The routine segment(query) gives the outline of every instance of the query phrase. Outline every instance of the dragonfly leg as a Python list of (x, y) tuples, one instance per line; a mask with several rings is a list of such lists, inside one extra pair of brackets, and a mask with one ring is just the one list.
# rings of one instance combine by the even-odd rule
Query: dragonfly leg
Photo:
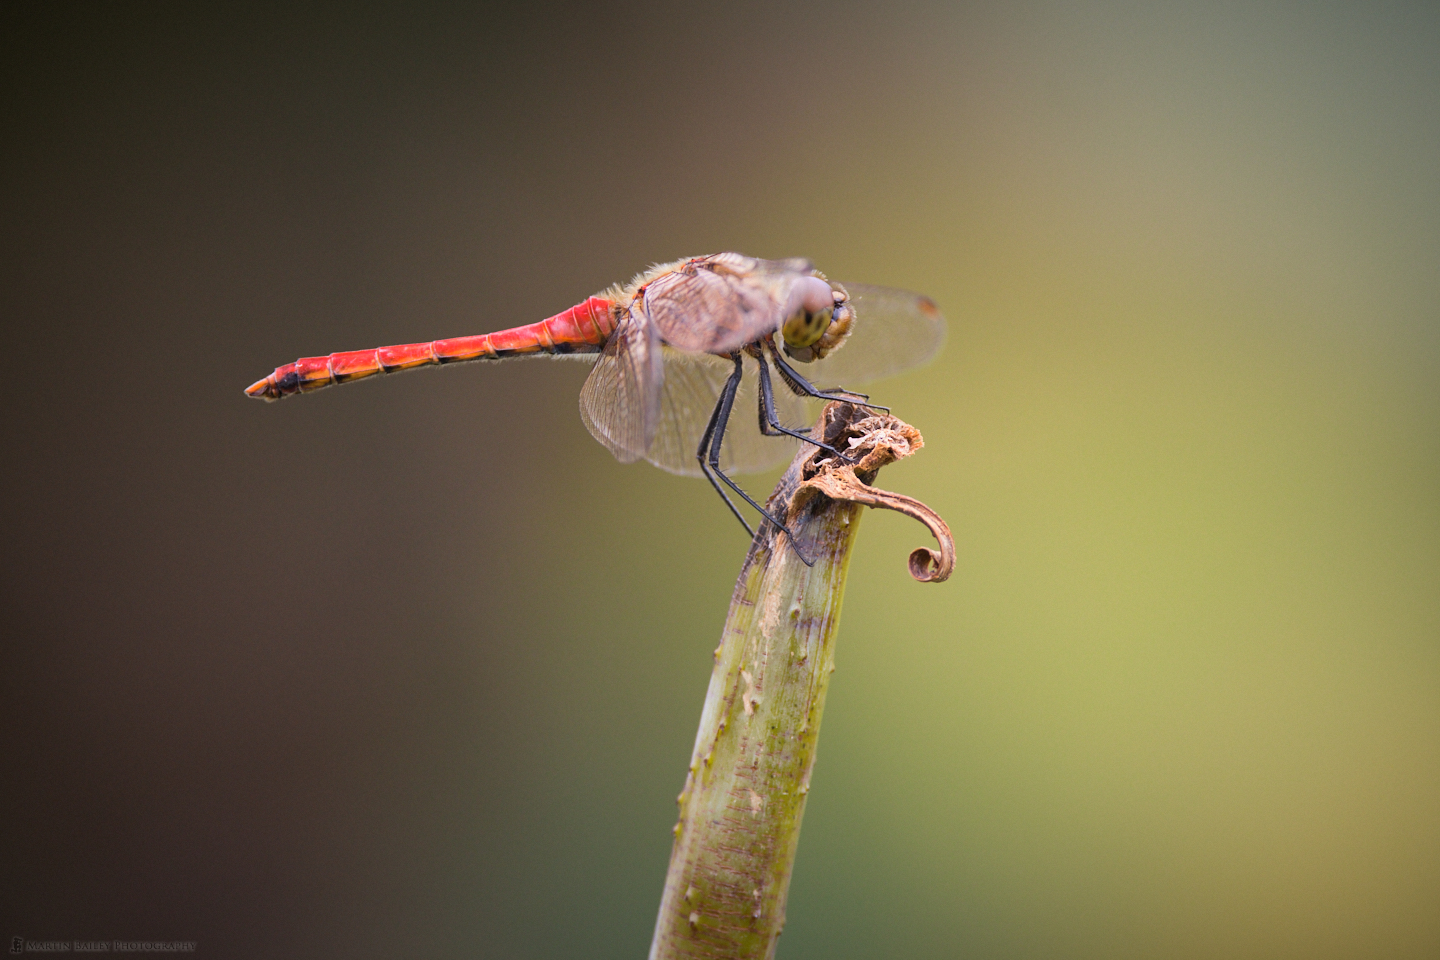
[(759, 367), (759, 428), (762, 435), (768, 436), (787, 435), (810, 443), (831, 454), (844, 463), (855, 464), (857, 461), (829, 444), (813, 439), (810, 435), (787, 428), (780, 423), (774, 407), (773, 389), (767, 364), (764, 358), (764, 350), (754, 352)]
[[(817, 389), (805, 378), (791, 367), (772, 346), (771, 354), (778, 372), (797, 393), (823, 400), (837, 400), (850, 402), (870, 409), (890, 412), (888, 407), (870, 403), (868, 395), (857, 393), (840, 387), (824, 390)], [(855, 397), (862, 398), (862, 402), (856, 402)]]
[[(720, 458), (726, 428), (743, 372), (742, 355), (737, 353), (732, 356), (736, 367), (722, 390), (697, 454), (703, 471), (739, 518), (739, 513), (716, 483), (716, 478), (727, 485), (776, 528), (786, 533), (788, 542), (799, 558), (808, 566), (813, 566), (814, 561), (806, 557), (800, 549), (792, 531), (782, 522), (767, 511), (720, 469)], [(749, 525), (741, 518), (742, 524), (750, 531)]]
[[(753, 540), (755, 532), (727, 494), (710, 470), (707, 461), (709, 450), (720, 416), (723, 403), (717, 403), (713, 410), (697, 450), (696, 457), (702, 472), (722, 499)], [(725, 397), (722, 391), (722, 402)]]

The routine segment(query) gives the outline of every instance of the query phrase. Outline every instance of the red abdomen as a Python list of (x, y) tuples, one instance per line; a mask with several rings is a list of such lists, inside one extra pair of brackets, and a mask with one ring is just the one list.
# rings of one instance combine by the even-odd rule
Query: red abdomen
[(537, 323), (481, 335), (336, 353), (327, 356), (304, 358), (277, 368), (272, 374), (250, 386), (245, 393), (268, 401), (374, 375), (431, 365), (542, 354), (598, 353), (616, 327), (615, 305), (605, 298), (591, 297), (574, 307)]

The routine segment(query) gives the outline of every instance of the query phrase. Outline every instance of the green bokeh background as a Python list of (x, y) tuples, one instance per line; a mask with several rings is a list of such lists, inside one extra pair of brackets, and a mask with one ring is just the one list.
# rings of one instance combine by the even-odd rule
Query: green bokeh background
[(744, 538), (705, 484), (612, 461), (575, 416), (580, 365), (523, 363), (404, 376), (262, 408), (239, 390), (294, 356), (497, 329), (548, 315), (654, 261), (720, 250), (812, 258), (831, 275), (928, 292), (948, 314), (951, 336), (939, 361), (875, 390), (927, 438), (925, 452), (881, 477), (946, 516), (960, 545), (957, 574), (941, 587), (913, 584), (903, 562), (924, 531), (894, 514), (867, 516), (853, 561), (827, 718), (780, 950), (781, 957), (1422, 958), (1440, 942), (1440, 17), (1426, 4), (756, 5), (197, 14), (188, 10), (4, 11), (3, 279), (7, 336), (3, 707), (7, 735), (0, 936), (199, 939), (203, 956), (640, 957), (648, 946), (686, 762)]

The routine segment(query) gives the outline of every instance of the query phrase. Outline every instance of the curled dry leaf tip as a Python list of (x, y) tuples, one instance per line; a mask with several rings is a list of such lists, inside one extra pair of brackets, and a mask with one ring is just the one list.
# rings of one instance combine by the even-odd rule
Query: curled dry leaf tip
[(938, 514), (918, 499), (870, 486), (881, 467), (909, 456), (923, 447), (923, 439), (915, 428), (888, 414), (868, 413), (862, 407), (834, 401), (825, 408), (818, 427), (826, 444), (846, 452), (853, 462), (845, 463), (817, 447), (801, 468), (802, 481), (791, 497), (788, 513), (793, 520), (818, 496), (898, 511), (923, 523), (937, 540), (939, 551), (924, 546), (913, 551), (907, 560), (911, 575), (919, 582), (939, 583), (952, 574), (955, 561), (954, 542), (948, 526)]

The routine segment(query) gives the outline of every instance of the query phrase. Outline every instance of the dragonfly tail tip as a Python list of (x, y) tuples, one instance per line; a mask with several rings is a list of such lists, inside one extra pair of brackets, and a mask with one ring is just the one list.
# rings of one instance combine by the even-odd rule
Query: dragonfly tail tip
[(267, 377), (256, 382), (246, 388), (245, 393), (249, 396), (268, 401), (275, 399), (271, 392), (271, 378)]

